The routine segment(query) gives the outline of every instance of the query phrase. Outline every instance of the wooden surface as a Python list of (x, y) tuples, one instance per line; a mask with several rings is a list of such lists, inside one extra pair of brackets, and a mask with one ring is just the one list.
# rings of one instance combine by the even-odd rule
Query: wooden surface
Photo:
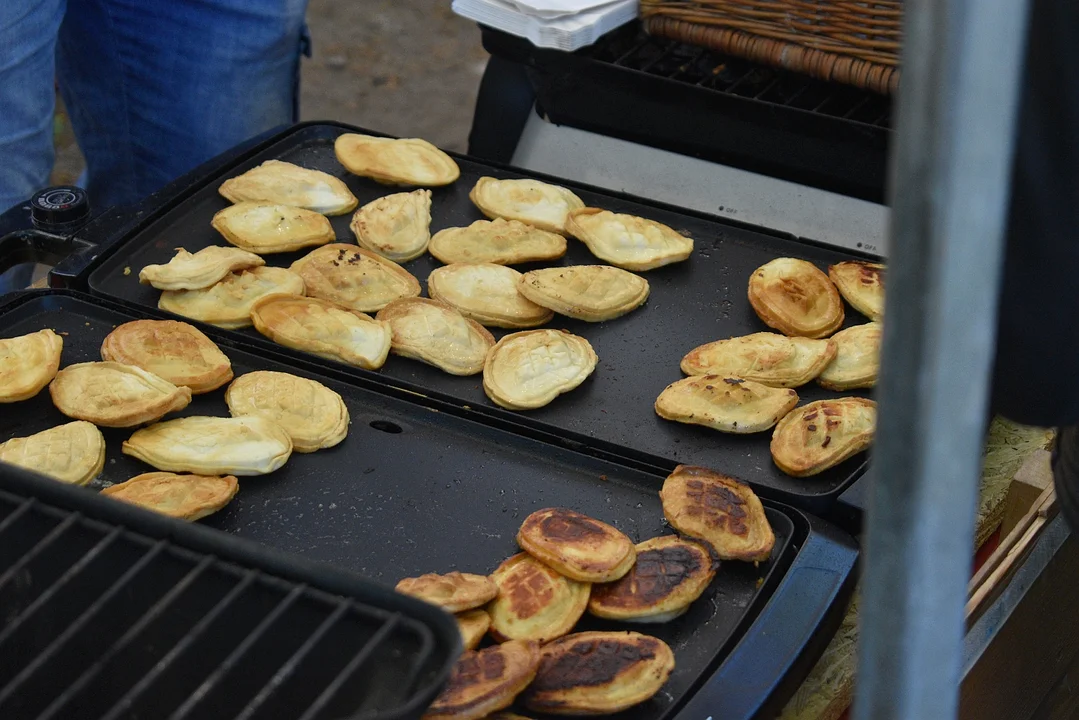
[[(838, 631), (803, 684), (788, 703), (780, 717), (784, 720), (839, 720), (852, 701), (856, 663), (857, 623), (859, 594), (856, 589), (853, 601)], [(1010, 482), (1030, 455), (1050, 446), (1053, 431), (1020, 425), (998, 418), (991, 425), (984, 455), (974, 548), (980, 547), (1000, 526)]]
[(1045, 449), (1031, 455), (1017, 473), (1009, 488), (1005, 503), (1001, 531), (1006, 537), (1020, 522), (1033, 504), (1052, 483), (1051, 460), (1051, 453)]

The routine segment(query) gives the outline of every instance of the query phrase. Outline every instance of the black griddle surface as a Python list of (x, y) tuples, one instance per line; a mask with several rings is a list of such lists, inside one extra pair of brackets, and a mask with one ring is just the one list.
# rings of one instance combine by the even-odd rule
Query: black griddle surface
[[(349, 385), (337, 377), (290, 366), (222, 343), (237, 376), (255, 369), (277, 370), (317, 379), (343, 396), (352, 420), (348, 437), (337, 447), (310, 454), (294, 454), (283, 468), (267, 476), (241, 477), (239, 494), (225, 509), (199, 522), (208, 526), (357, 573), (390, 586), (404, 576), (455, 570), (487, 573), (518, 550), (514, 535), (526, 515), (545, 506), (567, 506), (616, 525), (637, 542), (672, 532), (664, 523), (658, 492), (662, 478), (540, 443), (443, 412)], [(675, 652), (678, 666), (662, 693), (631, 713), (635, 719), (659, 718), (718, 665), (787, 570), (805, 534), (785, 511), (770, 506), (767, 513), (777, 538), (773, 559), (757, 568), (748, 563), (724, 563), (711, 587), (686, 615), (670, 623), (637, 627), (586, 618), (581, 629), (638, 629), (666, 640)], [(32, 297), (0, 313), (0, 338), (51, 328), (65, 338), (61, 366), (100, 359), (100, 344), (113, 327), (136, 317), (70, 295)], [(54, 408), (46, 389), (30, 400), (6, 406), (0, 413), (0, 441), (37, 432), (70, 421)], [(104, 429), (108, 453), (102, 476), (93, 487), (119, 482), (154, 469), (121, 453), (120, 445), (134, 429)], [(229, 416), (222, 389), (196, 397), (188, 408), (165, 419), (186, 415)]]
[[(426, 393), (448, 396), (483, 412), (535, 427), (644, 464), (668, 470), (680, 463), (711, 467), (761, 486), (761, 493), (821, 513), (864, 470), (864, 454), (809, 479), (789, 478), (773, 464), (769, 451), (770, 432), (741, 436), (663, 420), (654, 413), (653, 402), (668, 384), (683, 377), (678, 365), (686, 352), (705, 342), (767, 330), (747, 302), (746, 289), (752, 270), (777, 257), (802, 257), (826, 271), (829, 264), (853, 258), (840, 252), (590, 190), (557, 181), (574, 189), (587, 204), (654, 219), (694, 238), (695, 251), (688, 261), (645, 273), (652, 290), (646, 305), (624, 317), (601, 323), (587, 323), (556, 315), (548, 327), (565, 329), (588, 339), (600, 358), (596, 371), (583, 385), (535, 412), (512, 413), (497, 408), (483, 393), (480, 376), (458, 378), (416, 361), (392, 355), (379, 373), (391, 382), (408, 384)], [(273, 157), (341, 177), (363, 204), (398, 190), (347, 173), (334, 156), (333, 139), (346, 129), (340, 126), (314, 125), (297, 129), (266, 150), (210, 179), (180, 204), (101, 259), (87, 279), (90, 291), (155, 308), (160, 292), (138, 283), (138, 271), (147, 264), (167, 262), (179, 246), (193, 252), (210, 245), (228, 245), (210, 225), (212, 215), (230, 204), (216, 192), (220, 182)], [(443, 228), (466, 225), (483, 217), (467, 197), (477, 178), (486, 175), (504, 178), (528, 176), (457, 157), (462, 177), (449, 187), (433, 189), (431, 234)], [(522, 271), (542, 266), (601, 263), (578, 241), (570, 238), (568, 255), (559, 262), (516, 266)], [(403, 265), (424, 283), (430, 271), (441, 265), (429, 253)], [(811, 383), (798, 389), (802, 402), (840, 396)], [(355, 243), (347, 215), (330, 218), (340, 242)], [(270, 265), (287, 266), (305, 252), (265, 256)], [(865, 322), (865, 318), (847, 306), (847, 324)], [(243, 334), (268, 342), (251, 328)], [(497, 338), (509, 332), (492, 328)]]

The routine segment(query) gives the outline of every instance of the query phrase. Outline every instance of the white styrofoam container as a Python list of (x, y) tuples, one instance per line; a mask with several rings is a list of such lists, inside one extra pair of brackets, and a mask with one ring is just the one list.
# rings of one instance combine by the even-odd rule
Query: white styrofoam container
[(600, 7), (575, 14), (547, 18), (537, 17), (526, 13), (512, 3), (501, 0), (453, 0), (452, 9), (456, 14), (502, 31), (528, 39), (536, 46), (567, 51), (573, 51), (592, 44), (604, 34), (635, 19), (638, 13), (638, 0), (615, 0)]

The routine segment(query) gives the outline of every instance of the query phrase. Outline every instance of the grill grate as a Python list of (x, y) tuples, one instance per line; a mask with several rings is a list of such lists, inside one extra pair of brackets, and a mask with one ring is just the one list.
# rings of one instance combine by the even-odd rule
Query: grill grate
[(639, 31), (614, 33), (581, 53), (593, 60), (724, 93), (885, 129), (890, 128), (891, 98), (851, 87), (822, 81), (803, 75), (760, 65), (699, 47), (648, 35)]
[(158, 539), (32, 498), (0, 489), (0, 717), (52, 719), (189, 718), (284, 718), (401, 717), (420, 680), (429, 683), (434, 637), (426, 626), (408, 617), (183, 547), (171, 538)]

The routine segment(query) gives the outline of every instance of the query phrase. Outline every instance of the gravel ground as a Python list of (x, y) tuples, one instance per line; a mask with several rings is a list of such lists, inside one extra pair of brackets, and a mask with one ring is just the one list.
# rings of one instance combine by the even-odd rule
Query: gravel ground
[[(310, 0), (307, 19), (313, 41), (313, 57), (302, 62), (301, 113), (302, 120), (337, 120), (396, 135), (421, 137), (449, 150), (465, 151), (479, 81), (488, 57), (480, 45), (480, 33), (473, 23), (452, 14), (449, 0)], [(73, 183), (84, 166), (66, 117), (61, 108), (56, 121), (57, 160), (52, 179), (54, 183)]]

